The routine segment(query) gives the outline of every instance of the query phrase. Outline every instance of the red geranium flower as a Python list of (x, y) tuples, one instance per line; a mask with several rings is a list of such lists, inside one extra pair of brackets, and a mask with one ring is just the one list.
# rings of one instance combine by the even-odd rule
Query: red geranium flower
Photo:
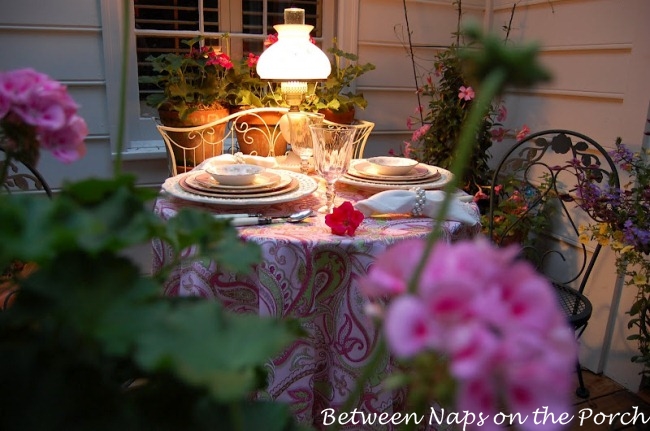
[(364, 219), (364, 214), (355, 209), (349, 201), (345, 201), (339, 206), (334, 208), (332, 213), (325, 216), (325, 222), (331, 229), (333, 234), (338, 235), (346, 235), (354, 236), (356, 229)]

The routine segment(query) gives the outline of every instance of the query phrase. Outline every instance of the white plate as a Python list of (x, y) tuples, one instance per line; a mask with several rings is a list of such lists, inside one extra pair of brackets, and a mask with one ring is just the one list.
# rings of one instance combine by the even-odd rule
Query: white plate
[(216, 205), (233, 206), (267, 205), (293, 201), (309, 195), (315, 191), (318, 185), (316, 181), (312, 178), (303, 174), (289, 171), (283, 171), (297, 180), (299, 184), (297, 188), (287, 193), (272, 196), (249, 198), (239, 198), (221, 197), (205, 196), (192, 193), (186, 191), (180, 186), (179, 181), (182, 177), (191, 173), (183, 173), (176, 176), (167, 178), (162, 185), (162, 190), (171, 195), (181, 199), (196, 202), (207, 203)]
[(223, 185), (215, 180), (209, 173), (200, 171), (197, 172), (193, 175), (188, 176), (186, 179), (187, 184), (202, 191), (227, 192), (233, 193), (238, 192), (245, 192), (263, 190), (267, 190), (284, 187), (291, 181), (291, 177), (283, 173), (278, 173), (267, 170), (256, 176), (254, 183), (249, 185), (241, 186), (235, 186)]
[(424, 189), (440, 189), (450, 182), (453, 176), (451, 172), (445, 169), (420, 163), (418, 166), (426, 166), (434, 172), (438, 171), (441, 177), (437, 177), (429, 181), (406, 181), (403, 183), (392, 182), (388, 183), (383, 183), (376, 180), (367, 180), (360, 178), (345, 175), (339, 178), (338, 182), (344, 184), (351, 185), (360, 188), (367, 189), (382, 190), (403, 189), (408, 190), (417, 187)]
[(190, 193), (205, 196), (217, 197), (242, 200), (240, 199), (257, 198), (279, 195), (291, 192), (299, 187), (299, 182), (294, 178), (287, 176), (290, 182), (283, 187), (269, 190), (254, 190), (238, 191), (234, 192), (230, 190), (217, 191), (213, 190), (207, 191), (197, 189), (187, 183), (188, 177), (179, 178), (179, 184), (183, 190)]
[(400, 175), (382, 175), (376, 173), (370, 163), (362, 159), (351, 161), (350, 167), (347, 174), (361, 179), (374, 180), (375, 182), (379, 181), (380, 182), (385, 180), (397, 182), (417, 181), (438, 178), (438, 168), (432, 169), (433, 167), (423, 164), (419, 164), (413, 168), (411, 173)]

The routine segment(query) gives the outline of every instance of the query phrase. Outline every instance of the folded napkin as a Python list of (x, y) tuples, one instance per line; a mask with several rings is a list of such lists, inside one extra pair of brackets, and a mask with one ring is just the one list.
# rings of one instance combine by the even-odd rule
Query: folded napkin
[[(367, 199), (357, 202), (354, 207), (366, 216), (385, 214), (411, 214), (415, 216), (423, 216), (433, 218), (437, 216), (441, 205), (445, 197), (445, 192), (440, 190), (426, 191), (422, 189), (414, 190), (389, 190), (380, 192)], [(470, 225), (474, 225), (480, 222), (480, 215), (474, 206), (458, 195), (454, 195), (447, 210), (446, 219), (461, 222)]]
[(268, 157), (253, 155), (246, 155), (240, 152), (233, 154), (224, 154), (212, 157), (205, 160), (195, 167), (194, 169), (203, 169), (205, 165), (209, 164), (216, 165), (220, 165), (241, 163), (257, 165), (267, 168), (277, 168), (278, 166), (277, 160), (273, 157)]

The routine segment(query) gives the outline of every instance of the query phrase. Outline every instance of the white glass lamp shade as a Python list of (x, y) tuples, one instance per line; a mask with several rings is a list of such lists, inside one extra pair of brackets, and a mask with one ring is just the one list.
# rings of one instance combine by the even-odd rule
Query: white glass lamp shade
[(282, 24), (274, 26), (278, 34), (278, 41), (266, 49), (261, 55), (258, 61), (256, 70), (261, 79), (276, 81), (325, 81), (331, 72), (330, 60), (323, 51), (310, 41), (310, 33), (314, 26), (309, 25), (293, 24)]

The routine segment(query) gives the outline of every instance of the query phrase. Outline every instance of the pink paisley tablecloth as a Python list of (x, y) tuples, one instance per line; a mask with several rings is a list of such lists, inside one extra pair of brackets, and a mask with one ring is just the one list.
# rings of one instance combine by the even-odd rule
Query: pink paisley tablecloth
[[(358, 289), (358, 279), (367, 273), (375, 258), (391, 244), (404, 239), (426, 236), (432, 230), (433, 220), (426, 218), (365, 219), (353, 237), (332, 235), (321, 213), (301, 223), (243, 227), (238, 228), (242, 238), (259, 243), (264, 260), (249, 275), (236, 275), (221, 271), (214, 262), (192, 261), (176, 268), (165, 283), (165, 294), (171, 296), (197, 296), (219, 300), (230, 310), (268, 316), (300, 318), (309, 336), (297, 341), (281, 355), (269, 361), (268, 397), (289, 403), (298, 420), (323, 429), (323, 409), (332, 408), (337, 414), (357, 382), (375, 347), (379, 334), (370, 318), (364, 314), (364, 298)], [(380, 366), (381, 372), (365, 383), (363, 392), (356, 405), (357, 409), (369, 412), (391, 411), (395, 403), (402, 403), (400, 397), (388, 391), (382, 391), (381, 380), (390, 370), (390, 359), (386, 356)], [(216, 213), (241, 212), (243, 208), (217, 207), (206, 204), (186, 201), (161, 193), (155, 204), (155, 212), (165, 219), (172, 218), (180, 207), (193, 207)], [(320, 189), (310, 196), (292, 202), (246, 209), (268, 215), (282, 215), (306, 208), (319, 208), (323, 201), (322, 183)], [(449, 221), (444, 223), (444, 240), (451, 241), (473, 237), (480, 231), (480, 225), (471, 226)], [(335, 205), (347, 200), (354, 202), (366, 198), (376, 192), (359, 190), (340, 184)], [(153, 271), (157, 272), (170, 261), (170, 251), (164, 243), (156, 240), (153, 245)], [(354, 429), (365, 429), (356, 425)]]

